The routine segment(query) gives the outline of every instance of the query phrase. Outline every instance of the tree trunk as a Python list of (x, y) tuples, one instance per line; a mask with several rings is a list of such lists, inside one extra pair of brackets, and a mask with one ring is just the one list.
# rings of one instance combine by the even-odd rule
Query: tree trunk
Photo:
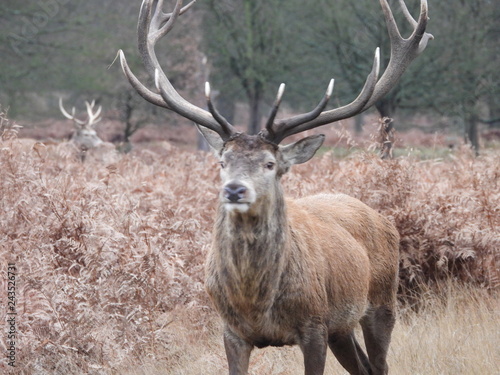
[(123, 138), (124, 143), (130, 143), (129, 137), (133, 134), (131, 121), (133, 109), (132, 104), (132, 94), (130, 90), (128, 90), (123, 94), (122, 111), (122, 120), (125, 125), (124, 129)]
[(355, 129), (354, 129), (356, 134), (360, 134), (362, 132), (363, 120), (363, 114), (358, 114), (358, 115), (354, 117), (355, 125)]
[(389, 97), (390, 98), (385, 98), (375, 103), (375, 106), (379, 113), (381, 118), (386, 117), (393, 118), (394, 115), (397, 107), (396, 103)]
[(234, 125), (235, 113), (235, 102), (234, 95), (230, 95), (226, 94), (222, 91), (217, 98), (217, 102), (216, 103), (220, 113), (228, 120), (228, 122)]
[(260, 123), (261, 118), (260, 109), (260, 103), (261, 105), (260, 97), (260, 93), (257, 93), (250, 98), (250, 116), (248, 129), (248, 133), (252, 135), (257, 134), (261, 130)]
[(465, 138), (466, 142), (470, 144), (474, 151), (476, 155), (479, 155), (479, 139), (477, 123), (477, 117), (473, 112), (465, 115)]
[(488, 109), (489, 115), (488, 122), (488, 126), (496, 128), (500, 128), (500, 104), (495, 95), (490, 95), (487, 99)]

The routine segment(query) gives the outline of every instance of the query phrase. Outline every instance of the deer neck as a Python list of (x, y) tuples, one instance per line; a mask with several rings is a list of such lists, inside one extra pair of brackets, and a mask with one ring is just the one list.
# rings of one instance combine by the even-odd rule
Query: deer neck
[(263, 305), (272, 303), (274, 294), (278, 290), (278, 286), (284, 267), (284, 261), (286, 257), (288, 234), (288, 227), (285, 202), (281, 187), (277, 186), (273, 194), (260, 201), (256, 208), (250, 210), (246, 213), (229, 212), (221, 205), (218, 212), (215, 241), (221, 273), (228, 297), (235, 303), (253, 307), (261, 310), (267, 307)]

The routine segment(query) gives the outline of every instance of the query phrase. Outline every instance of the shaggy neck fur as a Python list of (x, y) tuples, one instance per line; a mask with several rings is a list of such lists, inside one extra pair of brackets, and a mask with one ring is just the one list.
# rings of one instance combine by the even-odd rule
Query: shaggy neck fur
[(277, 181), (273, 196), (269, 196), (262, 199), (246, 213), (232, 212), (226, 211), (223, 205), (219, 206), (215, 235), (215, 242), (218, 261), (222, 271), (219, 276), (229, 302), (235, 309), (240, 311), (260, 313), (271, 307), (273, 300), (278, 288), (286, 257), (288, 230), (285, 203), (281, 187)]

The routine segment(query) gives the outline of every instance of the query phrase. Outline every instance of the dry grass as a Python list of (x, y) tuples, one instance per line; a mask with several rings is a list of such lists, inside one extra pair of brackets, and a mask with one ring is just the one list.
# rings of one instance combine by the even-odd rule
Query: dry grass
[(465, 375), (500, 374), (500, 344), (498, 298), (493, 298), (469, 287), (460, 287), (448, 285), (439, 296), (427, 296), (422, 309), (418, 312), (403, 310), (395, 330), (389, 356), (395, 374), (425, 375), (430, 374), (461, 374)]
[[(0, 276), (0, 294), (3, 302), (6, 291), (7, 262), (14, 262), (18, 269), (17, 302), (18, 306), (17, 374), (204, 374), (219, 373), (225, 365), (218, 324), (203, 289), (203, 263), (208, 246), (216, 201), (217, 171), (214, 160), (204, 154), (184, 151), (163, 143), (122, 156), (110, 164), (102, 159), (81, 163), (69, 144), (46, 145), (17, 139), (13, 125), (4, 116), (0, 116)], [(392, 218), (401, 232), (401, 299), (418, 307), (420, 315), (405, 314), (397, 329), (390, 360), (396, 374), (475, 374), (472, 362), (485, 367), (481, 374), (498, 373), (494, 359), (498, 359), (498, 339), (493, 312), (481, 298), (473, 306), (463, 303), (428, 306), (426, 293), (444, 280), (456, 280), (492, 292), (499, 285), (500, 157), (494, 153), (474, 159), (467, 151), (460, 151), (449, 161), (421, 161), (404, 158), (381, 162), (376, 156), (362, 154), (338, 161), (327, 154), (293, 170), (284, 180), (285, 190), (293, 196), (325, 191), (340, 191), (355, 196)], [(302, 359), (295, 348), (254, 353), (253, 374), (276, 374), (301, 373)], [(328, 362), (332, 373), (338, 368), (334, 360)], [(8, 369), (2, 355), (0, 373)], [(6, 304), (1, 303), (0, 316), (5, 317)], [(5, 340), (2, 336), (0, 351), (5, 352)], [(480, 350), (484, 340), (490, 349)]]
[[(475, 289), (453, 285), (449, 285), (440, 296), (427, 296), (424, 308), (419, 312), (402, 308), (394, 331), (388, 359), (391, 373), (398, 375), (494, 375), (500, 373), (500, 336), (498, 332), (499, 311), (496, 307), (497, 300)], [(125, 375), (157, 375), (165, 373), (179, 375), (211, 375), (227, 373), (227, 369), (218, 321), (215, 317), (213, 326), (204, 334), (187, 330), (179, 321), (180, 327), (169, 328), (178, 334), (176, 342), (163, 356), (159, 355), (154, 358), (146, 358), (140, 361), (129, 361), (127, 366), (119, 369), (117, 373)], [(268, 348), (254, 351), (251, 358), (250, 375), (303, 375), (302, 354), (297, 347), (284, 348)], [(329, 351), (325, 374), (347, 374)]]

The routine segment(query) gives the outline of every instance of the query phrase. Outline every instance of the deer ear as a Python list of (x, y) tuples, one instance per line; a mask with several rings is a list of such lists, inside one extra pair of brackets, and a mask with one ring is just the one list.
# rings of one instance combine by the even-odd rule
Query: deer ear
[(223, 140), (218, 133), (205, 127), (195, 124), (198, 130), (202, 135), (207, 142), (214, 153), (218, 156), (220, 155), (220, 151), (221, 151), (224, 145), (224, 141)]
[(321, 146), (325, 138), (326, 137), (322, 134), (318, 135), (315, 135), (304, 138), (294, 143), (285, 146), (281, 146), (281, 152), (286, 163), (290, 166), (296, 164), (300, 164), (306, 162), (312, 158), (317, 151)]

